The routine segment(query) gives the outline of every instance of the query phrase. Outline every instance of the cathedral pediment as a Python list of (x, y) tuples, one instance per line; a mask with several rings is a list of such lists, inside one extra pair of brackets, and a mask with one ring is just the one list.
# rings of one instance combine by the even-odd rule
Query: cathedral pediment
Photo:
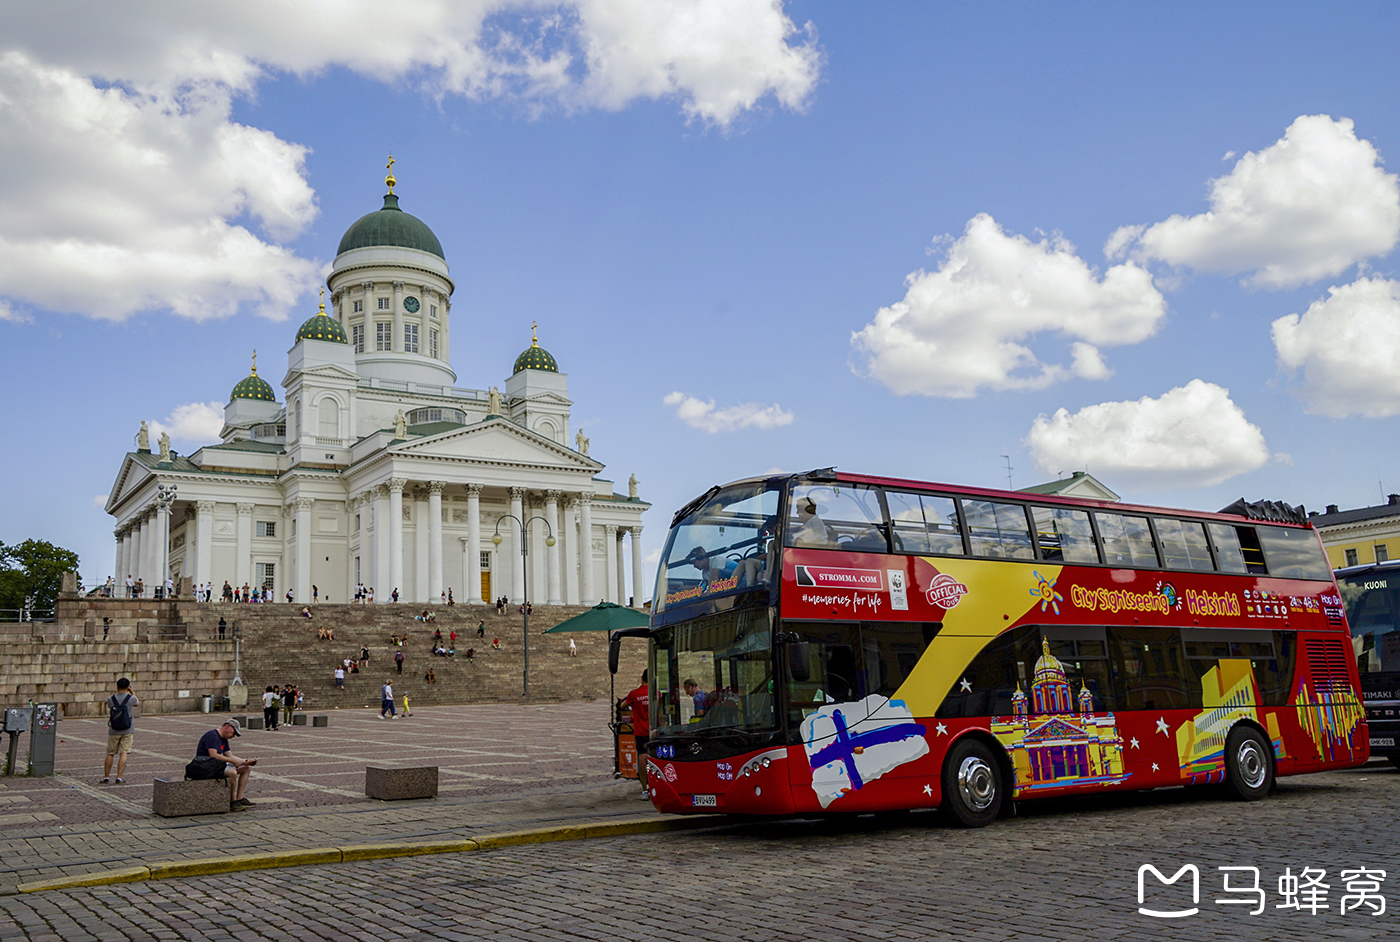
[(568, 471), (595, 473), (603, 468), (602, 464), (506, 420), (497, 418), (398, 444), (389, 450), (395, 455), (454, 460), (477, 464), (500, 464), (547, 467)]

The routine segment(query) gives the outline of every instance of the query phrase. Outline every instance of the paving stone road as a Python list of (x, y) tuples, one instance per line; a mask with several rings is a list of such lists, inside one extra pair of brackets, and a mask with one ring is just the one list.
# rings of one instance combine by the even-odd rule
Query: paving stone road
[[(146, 882), (0, 897), (0, 940), (162, 939), (551, 940), (698, 938), (713, 940), (1066, 939), (1392, 939), (1400, 937), (1400, 772), (1374, 762), (1363, 769), (1285, 779), (1271, 798), (1254, 804), (1232, 803), (1183, 789), (1021, 805), (1016, 816), (979, 831), (948, 830), (931, 814), (741, 823), (725, 817), (704, 830), (501, 848), (491, 850)], [(561, 775), (596, 779), (564, 785), (552, 800), (545, 782), (501, 821), (637, 813), (630, 784), (610, 782), (610, 768)], [(1199, 913), (1169, 921), (1138, 914), (1137, 877), (1142, 864), (1152, 864), (1169, 876), (1188, 863), (1200, 871)], [(352, 832), (362, 820), (409, 811), (348, 798), (338, 806), (284, 807), (260, 826), (281, 829), (283, 843), (295, 842), (301, 819), (335, 819)], [(527, 736), (568, 721), (584, 742), (555, 742), (556, 749), (591, 751), (589, 704), (551, 706), (532, 727), (532, 708), (497, 708)], [(1319, 912), (1280, 908), (1279, 877), (1307, 868), (1326, 870)], [(1215, 902), (1246, 897), (1223, 889), (1221, 867), (1258, 867), (1266, 910)], [(1147, 876), (1145, 906), (1166, 909), (1190, 908), (1189, 875), (1171, 886)], [(412, 805), (430, 808), (439, 828), (491, 802), (466, 796)], [(1377, 897), (1343, 870), (1385, 871)], [(217, 825), (252, 827), (261, 807)], [(1248, 871), (1233, 871), (1231, 889), (1251, 883)], [(135, 841), (156, 826), (147, 821), (127, 834)], [(5, 828), (0, 852), (21, 845)], [(503, 777), (536, 782), (518, 767)], [(473, 788), (525, 787), (476, 781)]]

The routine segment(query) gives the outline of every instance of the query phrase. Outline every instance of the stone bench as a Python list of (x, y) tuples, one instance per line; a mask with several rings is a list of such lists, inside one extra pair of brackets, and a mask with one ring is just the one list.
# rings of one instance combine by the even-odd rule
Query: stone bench
[(292, 719), (292, 726), (303, 726), (307, 725), (307, 715), (304, 713), (294, 713)]
[(226, 778), (199, 780), (188, 780), (172, 777), (168, 778), (155, 778), (152, 802), (153, 814), (169, 817), (221, 813), (229, 812), (230, 792)]
[(365, 791), (367, 796), (382, 800), (395, 800), (421, 798), (436, 798), (438, 794), (438, 767), (422, 767), (388, 768), (371, 766), (366, 768)]

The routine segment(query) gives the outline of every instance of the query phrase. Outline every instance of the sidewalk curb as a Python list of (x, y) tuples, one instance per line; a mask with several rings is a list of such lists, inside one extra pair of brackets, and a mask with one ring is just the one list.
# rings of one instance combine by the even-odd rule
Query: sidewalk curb
[(17, 884), (16, 893), (30, 893), (135, 882), (307, 865), (350, 862), (444, 853), (457, 853), (552, 842), (654, 833), (720, 826), (730, 822), (726, 818), (706, 815), (701, 817), (645, 817), (612, 822), (570, 825), (505, 832), (468, 839), (428, 842), (388, 842), (161, 862)]

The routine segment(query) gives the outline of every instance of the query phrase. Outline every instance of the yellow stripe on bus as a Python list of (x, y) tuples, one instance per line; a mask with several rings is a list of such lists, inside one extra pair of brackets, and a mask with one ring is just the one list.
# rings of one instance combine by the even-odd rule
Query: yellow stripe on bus
[(942, 630), (925, 651), (893, 698), (903, 700), (916, 718), (932, 716), (943, 699), (988, 641), (1014, 626), (1041, 600), (1032, 592), (1041, 581), (1036, 575), (1053, 584), (1064, 567), (1049, 565), (999, 564), (993, 561), (926, 557), (927, 564), (967, 585), (967, 593), (944, 616)]

